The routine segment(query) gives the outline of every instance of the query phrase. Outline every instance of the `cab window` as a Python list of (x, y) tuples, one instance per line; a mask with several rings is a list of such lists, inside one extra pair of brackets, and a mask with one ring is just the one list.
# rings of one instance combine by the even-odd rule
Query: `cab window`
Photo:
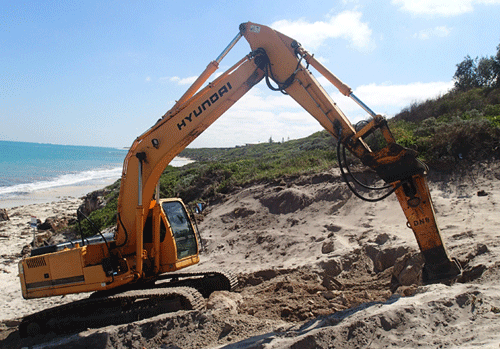
[(171, 202), (164, 202), (162, 205), (163, 209), (172, 229), (172, 230), (177, 248), (177, 258), (179, 259), (194, 255), (197, 253), (197, 246), (196, 237), (187, 214), (184, 208), (180, 202), (173, 201)]

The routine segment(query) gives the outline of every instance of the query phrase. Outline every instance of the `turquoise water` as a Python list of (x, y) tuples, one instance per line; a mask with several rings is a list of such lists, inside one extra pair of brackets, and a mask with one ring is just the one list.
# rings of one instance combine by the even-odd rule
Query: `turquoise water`
[(0, 199), (29, 193), (39, 190), (44, 190), (64, 186), (85, 184), (94, 181), (120, 178), (123, 162), (128, 150), (100, 147), (74, 146), (4, 141), (0, 141)]

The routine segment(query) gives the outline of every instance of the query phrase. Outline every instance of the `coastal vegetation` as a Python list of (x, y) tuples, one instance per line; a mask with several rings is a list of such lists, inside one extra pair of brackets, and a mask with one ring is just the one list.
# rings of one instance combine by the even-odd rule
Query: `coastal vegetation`
[[(458, 65), (454, 77), (455, 85), (453, 89), (444, 95), (424, 101), (412, 103), (388, 121), (397, 143), (417, 151), (420, 158), (436, 171), (451, 171), (458, 167), (468, 166), (476, 162), (500, 159), (500, 44), (496, 56), (472, 59), (468, 56)], [(265, 181), (275, 181), (287, 176), (299, 176), (324, 171), (336, 165), (336, 140), (325, 131), (313, 134), (303, 139), (275, 142), (270, 138), (268, 142), (228, 148), (185, 149), (180, 155), (197, 161), (179, 168), (167, 166), (160, 180), (161, 197), (179, 197), (189, 205), (202, 201), (208, 202), (217, 200), (236, 189), (253, 183)], [(118, 181), (109, 187), (105, 207), (91, 213), (90, 218), (99, 229), (114, 225), (116, 221), (116, 210), (119, 185)], [(85, 234), (93, 235), (95, 232), (86, 221), (82, 223)], [(383, 139), (376, 135), (368, 141), (370, 145), (376, 147)]]

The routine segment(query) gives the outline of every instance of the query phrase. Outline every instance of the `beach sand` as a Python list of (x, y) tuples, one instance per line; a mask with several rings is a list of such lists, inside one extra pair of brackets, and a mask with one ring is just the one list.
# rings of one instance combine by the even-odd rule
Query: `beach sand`
[[(0, 208), (5, 208), (10, 220), (0, 223), (0, 321), (20, 317), (51, 306), (62, 304), (75, 299), (80, 299), (87, 295), (72, 295), (42, 299), (28, 300), (23, 300), (18, 277), (18, 262), (22, 256), (21, 252), (25, 246), (32, 243), (35, 230), (29, 226), (33, 216), (43, 222), (49, 217), (71, 217), (76, 218), (76, 211), (83, 201), (83, 197), (88, 193), (102, 188), (115, 182), (115, 180), (103, 180), (89, 185), (68, 186), (39, 191), (22, 196), (18, 198), (1, 202)], [(43, 232), (37, 232), (37, 235), (43, 235)]]
[[(468, 277), (452, 285), (439, 284), (429, 285), (409, 284), (396, 290), (390, 289), (395, 264), (417, 252), (418, 248), (395, 197), (376, 203), (360, 201), (351, 194), (335, 171), (278, 183), (254, 185), (230, 194), (220, 203), (208, 206), (199, 225), (206, 250), (198, 268), (230, 269), (239, 276), (240, 285), (236, 292), (220, 294), (222, 306), (213, 306), (203, 313), (183, 312), (162, 315), (134, 323), (91, 330), (57, 340), (49, 336), (37, 338), (35, 343), (49, 343), (46, 348), (83, 347), (98, 343), (100, 348), (130, 347), (135, 348), (169, 347), (186, 348), (386, 348), (437, 348), (499, 348), (500, 340), (500, 166), (485, 166), (473, 176), (435, 177), (430, 186), (439, 224), (448, 253), (459, 260), (469, 272)], [(8, 348), (32, 343), (15, 341), (15, 320), (26, 314), (85, 296), (81, 295), (35, 300), (22, 300), (17, 274), (17, 266), (22, 248), (33, 240), (28, 224), (32, 214), (43, 220), (50, 216), (74, 213), (80, 202), (79, 198), (58, 194), (62, 200), (41, 204), (29, 205), (8, 209), (10, 220), (0, 224), (0, 319), (9, 337), (0, 344)]]

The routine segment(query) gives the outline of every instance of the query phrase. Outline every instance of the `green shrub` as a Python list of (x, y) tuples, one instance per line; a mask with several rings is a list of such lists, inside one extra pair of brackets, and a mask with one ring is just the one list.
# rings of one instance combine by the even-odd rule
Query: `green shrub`
[(89, 237), (95, 235), (100, 231), (108, 227), (115, 225), (117, 221), (117, 206), (118, 198), (116, 194), (103, 208), (92, 212), (88, 217), (92, 224), (86, 219), (81, 219), (80, 222), (70, 227), (71, 230), (80, 233), (80, 228), (84, 237)]
[(462, 161), (466, 160), (472, 162), (490, 158), (493, 156), (498, 156), (498, 148), (500, 144), (499, 138), (500, 134), (499, 129), (491, 127), (491, 123), (484, 118), (478, 118), (465, 120), (457, 118), (452, 123), (440, 123), (436, 125), (434, 134), (426, 138), (422, 138), (419, 142), (419, 149), (423, 150), (429, 162), (435, 163), (445, 159), (448, 161)]
[[(240, 187), (259, 181), (272, 181), (287, 176), (297, 176), (326, 170), (336, 165), (336, 140), (326, 131), (317, 132), (306, 138), (278, 143), (274, 142), (240, 146), (234, 148), (192, 149), (185, 149), (180, 155), (197, 161), (179, 169), (168, 165), (160, 179), (160, 189), (161, 197), (181, 197), (186, 204), (214, 200)], [(488, 88), (476, 88), (463, 92), (454, 91), (421, 103), (413, 103), (387, 122), (397, 142), (405, 147), (417, 150), (421, 159), (431, 164), (438, 166), (445, 163), (453, 165), (458, 163), (471, 162), (485, 159), (500, 158), (500, 89)], [(117, 182), (106, 207), (91, 214), (91, 218), (99, 229), (116, 224), (116, 211), (119, 182)], [(372, 150), (378, 150), (386, 144), (378, 131), (365, 140)], [(94, 234), (87, 223), (83, 223), (86, 234)]]

